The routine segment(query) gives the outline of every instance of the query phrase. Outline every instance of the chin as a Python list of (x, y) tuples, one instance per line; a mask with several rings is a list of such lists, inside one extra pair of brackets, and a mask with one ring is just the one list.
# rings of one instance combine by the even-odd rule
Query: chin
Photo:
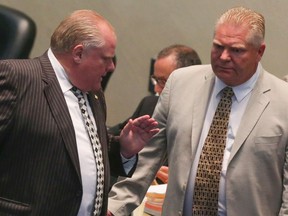
[(229, 77), (229, 74), (221, 72), (216, 72), (215, 74), (219, 79), (224, 80), (229, 79), (230, 75)]
[(94, 86), (94, 91), (98, 91), (102, 88), (101, 85), (96, 85), (98, 86)]
[(225, 83), (225, 84), (230, 85), (232, 80), (233, 80), (229, 74), (220, 72), (221, 73), (216, 73), (216, 75), (219, 79)]

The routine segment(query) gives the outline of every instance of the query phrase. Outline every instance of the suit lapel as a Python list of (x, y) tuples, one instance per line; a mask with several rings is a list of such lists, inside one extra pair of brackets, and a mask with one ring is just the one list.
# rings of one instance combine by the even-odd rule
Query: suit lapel
[(81, 179), (80, 167), (77, 148), (75, 134), (72, 121), (69, 112), (65, 99), (57, 79), (55, 73), (47, 56), (45, 53), (40, 59), (43, 69), (43, 80), (46, 84), (44, 88), (44, 94), (46, 97), (51, 112), (54, 117), (56, 123), (61, 134), (62, 138), (67, 150), (69, 155), (76, 170), (79, 180)]
[(246, 110), (239, 127), (234, 143), (232, 148), (230, 157), (229, 162), (232, 160), (235, 155), (239, 150), (257, 123), (262, 114), (268, 105), (270, 101), (270, 99), (267, 95), (267, 94), (270, 90), (270, 86), (269, 88), (265, 83), (264, 78), (265, 72), (262, 71), (262, 72), (259, 77), (259, 79), (254, 88), (252, 92), (252, 94), (247, 105), (247, 106)]
[[(105, 124), (106, 120), (106, 109), (105, 104), (103, 98), (103, 94), (101, 94), (100, 92), (95, 94), (91, 93), (88, 94), (88, 98), (93, 114), (96, 123), (97, 131), (101, 143), (102, 149), (104, 149), (103, 147), (104, 143), (107, 143), (106, 132), (106, 128)], [(101, 107), (101, 102), (104, 105), (102, 106)]]
[[(215, 79), (215, 78), (212, 73), (212, 75), (205, 76), (205, 79), (204, 84), (200, 89), (199, 87), (199, 92), (197, 93), (197, 97), (195, 97), (192, 114), (192, 142), (190, 143), (196, 143), (196, 145), (192, 146), (192, 158), (194, 158), (197, 150), (198, 145), (202, 131), (206, 113), (208, 106)], [(202, 125), (199, 125), (200, 121)]]
[(109, 163), (107, 163), (108, 159), (108, 150), (107, 145), (109, 145), (107, 138), (106, 119), (106, 106), (104, 96), (102, 90), (97, 91), (99, 92), (93, 93), (89, 93), (88, 96), (89, 103), (96, 123), (98, 136), (99, 136), (100, 142), (102, 149), (102, 153), (104, 162), (105, 182), (104, 189), (106, 195), (107, 192), (107, 195), (109, 190), (109, 186), (108, 182), (110, 182), (109, 177), (110, 179), (110, 174)]

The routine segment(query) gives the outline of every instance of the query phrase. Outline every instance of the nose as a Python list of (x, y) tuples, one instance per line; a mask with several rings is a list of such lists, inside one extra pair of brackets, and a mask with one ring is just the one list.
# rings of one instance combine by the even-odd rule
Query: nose
[(107, 70), (108, 73), (114, 72), (115, 68), (115, 64), (111, 61), (112, 62), (108, 65)]
[(154, 86), (154, 92), (160, 94), (162, 91), (164, 89), (157, 84), (155, 85)]
[(230, 61), (231, 59), (229, 51), (226, 49), (224, 49), (220, 56), (220, 59), (224, 61)]

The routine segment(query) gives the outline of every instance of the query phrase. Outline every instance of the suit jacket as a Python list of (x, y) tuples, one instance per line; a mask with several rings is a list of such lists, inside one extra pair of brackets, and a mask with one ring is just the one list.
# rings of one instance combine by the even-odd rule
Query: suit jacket
[(115, 136), (119, 136), (121, 131), (127, 123), (128, 123), (129, 119), (134, 119), (141, 116), (146, 115), (150, 115), (151, 117), (153, 113), (158, 100), (158, 96), (151, 95), (143, 98), (138, 105), (132, 116), (124, 121), (111, 127), (109, 127), (109, 133)]
[[(119, 136), (122, 130), (125, 126), (128, 123), (129, 119), (134, 119), (141, 116), (146, 115), (152, 116), (156, 105), (158, 100), (158, 96), (152, 95), (151, 95), (143, 98), (138, 105), (132, 116), (124, 121), (120, 123), (108, 128), (108, 132), (111, 137), (118, 136)], [(118, 175), (114, 175), (112, 172), (112, 174), (110, 177), (110, 188), (118, 181), (125, 179), (125, 177), (122, 177), (122, 176), (118, 178)], [(167, 156), (163, 162), (163, 165), (168, 165), (167, 160)], [(162, 182), (159, 178), (156, 179), (158, 183), (162, 183)]]
[[(80, 169), (75, 134), (71, 118), (62, 92), (54, 71), (46, 53), (41, 57), (29, 60), (8, 60), (0, 61), (0, 215), (29, 215), (33, 216), (70, 215), (77, 215), (82, 197), (82, 187)], [(88, 95), (97, 126), (103, 152), (105, 171), (104, 201), (102, 215), (106, 215), (107, 200), (109, 185), (109, 167), (108, 154), (112, 155), (110, 163), (115, 172), (124, 175), (119, 149), (119, 142), (108, 147), (106, 125), (106, 106), (102, 90)]]
[[(228, 164), (226, 180), (226, 195), (227, 215), (232, 216), (254, 215), (263, 216), (288, 215), (288, 99), (287, 95), (288, 89), (287, 83), (261, 69), (260, 75), (253, 90), (234, 142)], [(170, 76), (159, 98), (153, 117), (159, 122), (160, 132), (154, 136), (140, 154), (138, 166), (132, 178), (116, 184), (112, 189), (108, 208), (116, 215), (127, 215), (140, 203), (160, 166), (160, 160), (168, 151), (169, 171), (169, 179), (162, 215), (169, 216), (182, 215), (186, 189), (192, 164), (196, 153), (209, 100), (215, 80), (215, 76), (210, 65), (200, 65), (180, 69)]]

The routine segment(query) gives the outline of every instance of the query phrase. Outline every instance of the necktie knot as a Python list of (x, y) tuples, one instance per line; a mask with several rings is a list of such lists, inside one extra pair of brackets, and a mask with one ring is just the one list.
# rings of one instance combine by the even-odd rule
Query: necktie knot
[(222, 91), (222, 97), (227, 98), (231, 98), (234, 94), (233, 89), (230, 87), (229, 86), (225, 87)]
[(84, 97), (82, 91), (77, 88), (78, 87), (73, 86), (71, 89), (72, 92), (79, 100)]

